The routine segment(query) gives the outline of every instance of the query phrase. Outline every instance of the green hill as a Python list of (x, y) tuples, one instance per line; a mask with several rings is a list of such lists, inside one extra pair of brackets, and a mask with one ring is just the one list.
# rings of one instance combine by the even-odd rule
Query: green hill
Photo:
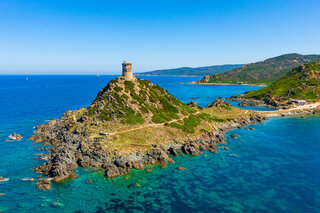
[(160, 123), (180, 118), (180, 116), (189, 115), (193, 110), (188, 106), (174, 97), (165, 90), (159, 86), (154, 84), (149, 81), (136, 78), (134, 81), (128, 81), (121, 77), (111, 80), (108, 85), (99, 92), (96, 99), (88, 108), (88, 115), (100, 120), (119, 122), (123, 124), (129, 124), (131, 125), (147, 123)]
[(267, 103), (276, 103), (281, 105), (281, 103), (287, 103), (288, 100), (293, 99), (301, 99), (309, 101), (315, 101), (320, 100), (320, 61), (315, 61), (317, 62), (308, 63), (300, 65), (294, 69), (272, 84), (266, 87), (256, 91), (252, 91), (241, 96), (248, 99), (262, 100)]
[(233, 69), (241, 67), (244, 64), (229, 64), (225, 65), (218, 65), (202, 67), (190, 68), (192, 67), (185, 67), (172, 69), (158, 70), (148, 72), (136, 73), (134, 74), (137, 75), (146, 75), (165, 76), (196, 76), (213, 75), (217, 73), (220, 73), (229, 71)]
[(228, 72), (215, 74), (216, 75), (207, 76), (198, 82), (200, 83), (225, 83), (236, 84), (240, 83), (249, 84), (269, 84), (279, 79), (284, 75), (294, 68), (300, 64), (312, 62), (320, 59), (320, 55), (302, 55), (293, 53), (295, 54), (289, 54), (283, 55), (258, 62), (244, 65), (242, 67), (234, 69)]

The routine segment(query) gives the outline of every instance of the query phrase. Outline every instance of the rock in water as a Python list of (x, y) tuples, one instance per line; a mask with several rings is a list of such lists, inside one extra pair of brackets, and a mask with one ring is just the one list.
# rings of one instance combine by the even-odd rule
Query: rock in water
[(188, 170), (186, 168), (182, 167), (178, 167), (175, 169), (180, 170)]
[(62, 203), (56, 201), (52, 203), (51, 202), (51, 206), (56, 207), (60, 207), (60, 208), (64, 206)]
[(5, 182), (9, 181), (9, 178), (4, 178), (0, 176), (0, 182)]
[(230, 136), (235, 139), (236, 139), (240, 136), (237, 134), (231, 134)]
[(20, 141), (22, 138), (22, 136), (16, 133), (14, 133), (9, 136), (9, 137), (15, 140)]
[(37, 188), (41, 190), (47, 190), (51, 189), (51, 185), (50, 180), (43, 178), (42, 178), (38, 180), (37, 183)]

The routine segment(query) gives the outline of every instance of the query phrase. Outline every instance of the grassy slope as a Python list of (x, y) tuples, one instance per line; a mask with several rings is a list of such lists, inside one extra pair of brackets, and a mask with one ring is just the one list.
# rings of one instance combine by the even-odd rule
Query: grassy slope
[(212, 75), (218, 73), (226, 72), (236, 68), (238, 68), (242, 66), (242, 64), (229, 64), (227, 65), (220, 65), (201, 67), (193, 68), (189, 67), (185, 67), (173, 69), (158, 70), (147, 72), (140, 73), (136, 73), (136, 75), (147, 75), (172, 76), (179, 76), (177, 75), (186, 76), (197, 76)]
[[(285, 74), (300, 64), (315, 61), (320, 59), (320, 55), (307, 55), (291, 54), (282, 55), (277, 57), (268, 59), (264, 61), (259, 62), (245, 65), (243, 67), (232, 70), (228, 72), (216, 74), (210, 77), (209, 83), (232, 83), (236, 84), (242, 82), (240, 83), (255, 84), (270, 84), (275, 81), (281, 78)], [(204, 82), (203, 78), (200, 82)]]
[(302, 99), (311, 101), (315, 101), (320, 99), (320, 63), (318, 60), (317, 62), (309, 63), (299, 66), (291, 71), (285, 75), (280, 79), (267, 87), (263, 88), (259, 90), (250, 92), (244, 95), (245, 98), (252, 98), (262, 100), (271, 97), (275, 98), (277, 100)]

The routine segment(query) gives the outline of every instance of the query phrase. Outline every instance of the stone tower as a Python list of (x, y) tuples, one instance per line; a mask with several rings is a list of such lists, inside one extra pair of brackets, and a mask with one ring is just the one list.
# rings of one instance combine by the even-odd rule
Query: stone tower
[(128, 63), (124, 62), (122, 64), (122, 76), (127, 80), (134, 80), (135, 78), (133, 74), (132, 73), (132, 63)]

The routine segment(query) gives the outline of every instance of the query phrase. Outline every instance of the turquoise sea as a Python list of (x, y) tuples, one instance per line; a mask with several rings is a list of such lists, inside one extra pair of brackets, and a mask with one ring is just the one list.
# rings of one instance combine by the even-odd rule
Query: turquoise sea
[[(136, 170), (130, 173), (127, 180), (122, 177), (109, 181), (104, 178), (103, 171), (95, 171), (81, 168), (77, 169), (78, 178), (66, 183), (53, 184), (50, 191), (39, 191), (34, 182), (21, 181), (22, 178), (37, 178), (37, 174), (30, 169), (44, 162), (36, 158), (39, 151), (34, 151), (35, 148), (40, 148), (42, 144), (34, 144), (26, 139), (34, 133), (34, 126), (42, 124), (53, 118), (58, 118), (66, 111), (88, 106), (101, 88), (107, 84), (114, 76), (0, 76), (0, 175), (11, 180), (0, 184), (0, 210), (0, 212), (138, 212), (286, 212), (320, 212), (320, 117), (316, 116), (271, 119), (261, 124), (252, 125), (256, 130), (235, 129), (226, 133), (229, 150), (219, 149), (217, 154), (207, 152), (198, 156), (173, 157), (176, 163), (163, 169), (154, 165), (152, 174), (141, 170)], [(202, 106), (206, 106), (218, 97), (225, 97), (251, 90), (259, 89), (260, 87), (238, 85), (234, 86), (208, 86), (181, 84), (199, 79), (194, 77), (143, 77), (166, 88), (171, 93), (184, 102), (190, 102), (192, 97), (197, 97), (196, 102)], [(19, 142), (5, 141), (12, 132), (20, 133), (24, 138)], [(240, 134), (239, 139), (231, 139), (230, 133)], [(175, 170), (177, 166), (186, 167), (185, 171)], [(54, 206), (52, 202), (60, 202), (60, 207)], [(91, 185), (86, 183), (86, 179), (92, 179)], [(136, 187), (137, 182), (140, 186)]]

